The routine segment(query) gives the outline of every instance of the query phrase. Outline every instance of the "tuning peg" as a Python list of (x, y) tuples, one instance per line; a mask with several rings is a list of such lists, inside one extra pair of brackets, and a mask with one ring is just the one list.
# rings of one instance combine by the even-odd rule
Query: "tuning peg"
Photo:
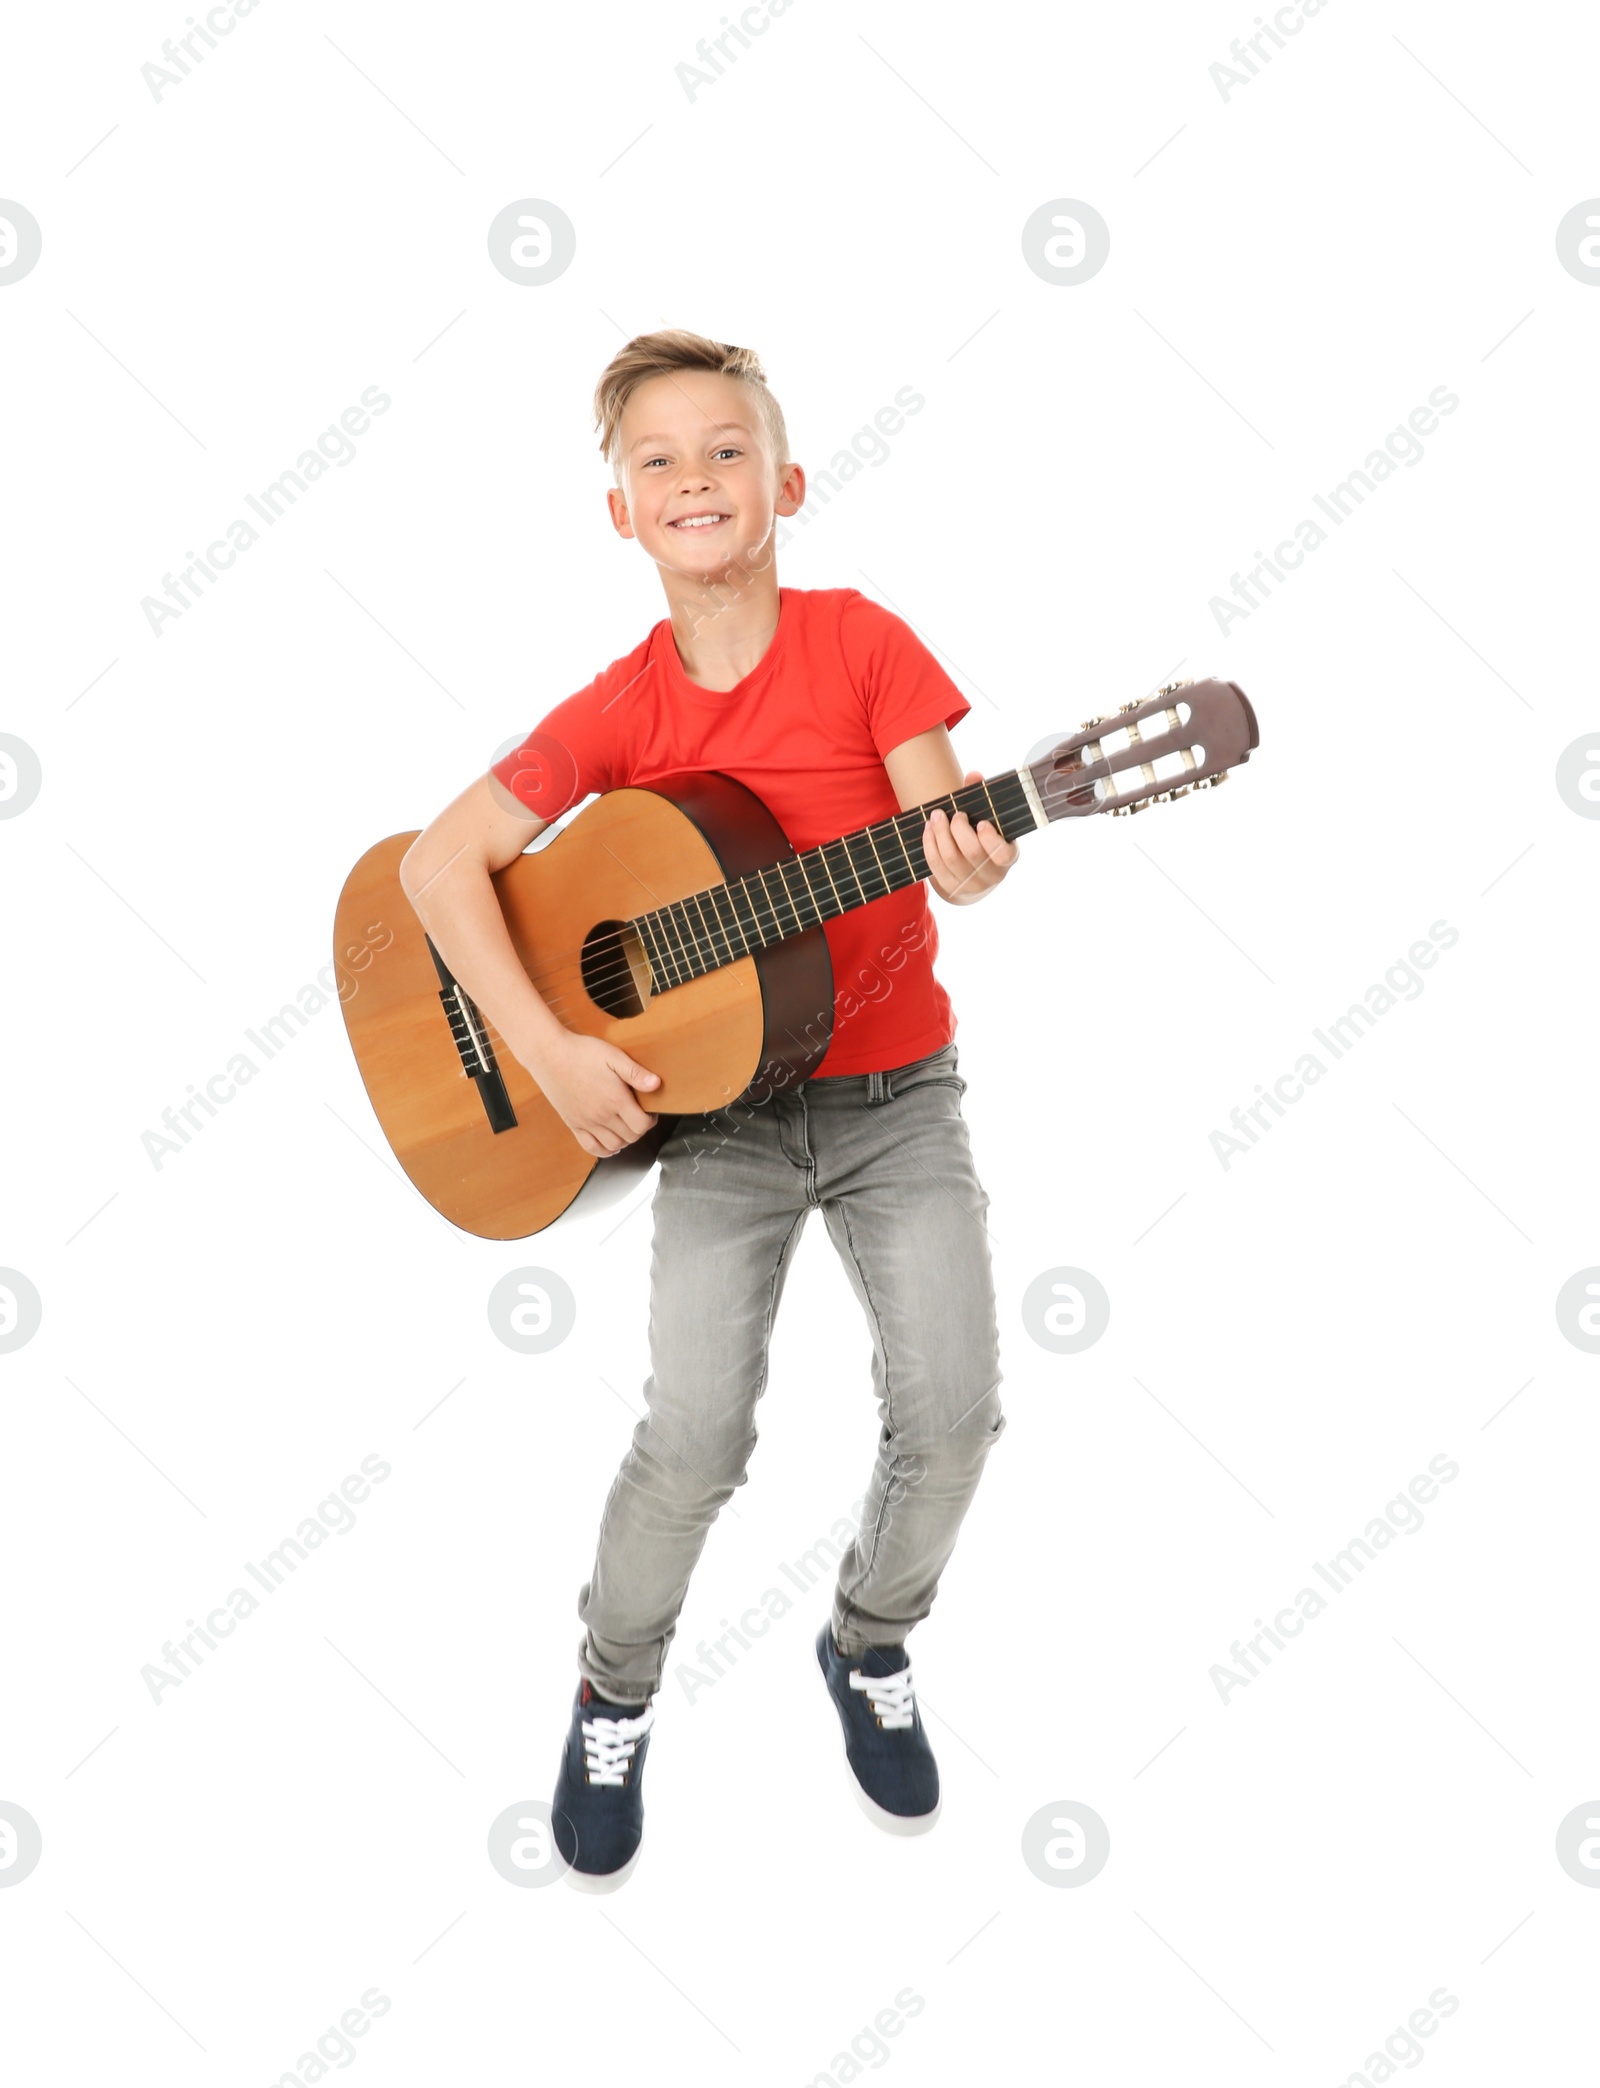
[[(1113, 816), (1132, 816), (1153, 805), (1170, 803), (1189, 794), (1196, 786), (1189, 783), (1151, 796), (1128, 805), (1112, 807)], [(1199, 787), (1207, 787), (1202, 783)]]

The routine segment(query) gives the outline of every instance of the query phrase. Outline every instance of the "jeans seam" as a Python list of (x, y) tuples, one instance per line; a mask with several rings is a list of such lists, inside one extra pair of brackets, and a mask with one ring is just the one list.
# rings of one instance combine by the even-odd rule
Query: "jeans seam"
[(806, 1161), (805, 1174), (806, 1209), (819, 1206), (820, 1201), (816, 1194), (816, 1157), (810, 1144), (810, 1115), (803, 1087), (798, 1091), (800, 1132)]
[[(840, 1202), (840, 1217), (850, 1255), (872, 1315), (873, 1330), (883, 1361), (885, 1403), (888, 1408), (888, 1422), (892, 1442), (897, 1433), (894, 1417), (894, 1376), (891, 1370), (889, 1347), (885, 1337), (880, 1313), (868, 1279), (857, 1252), (846, 1206)], [(890, 1486), (886, 1486), (873, 1527), (870, 1553), (866, 1557), (849, 1591), (839, 1590), (841, 1603), (853, 1606), (855, 1595), (860, 1591), (875, 1565), (889, 1502)], [(897, 1451), (889, 1460), (891, 1483), (895, 1475), (899, 1460)]]
[(757, 1384), (756, 1399), (763, 1397), (768, 1377), (770, 1342), (775, 1315), (778, 1280), (788, 1252), (811, 1207), (807, 1205), (797, 1212), (793, 1222), (780, 1248), (769, 1282), (769, 1289), (763, 1334), (762, 1362)]
[[(764, 1320), (761, 1362), (755, 1388), (755, 1401), (763, 1397), (769, 1377), (770, 1343), (775, 1314), (777, 1283), (786, 1257), (808, 1213), (809, 1205), (798, 1211), (780, 1247), (769, 1279), (767, 1304)], [(658, 1694), (663, 1685), (666, 1660), (677, 1629), (676, 1617), (664, 1636), (656, 1675), (649, 1687), (646, 1702)], [(608, 1493), (601, 1517), (602, 1536), (612, 1501), (624, 1483), (625, 1471), (620, 1468)], [(654, 1414), (647, 1400), (645, 1419), (654, 1433)], [(670, 1454), (682, 1457), (661, 1437)], [(586, 1626), (586, 1637), (592, 1637), (592, 1629)], [(585, 1657), (593, 1660), (585, 1647)], [(629, 1701), (617, 1697), (611, 1701)]]

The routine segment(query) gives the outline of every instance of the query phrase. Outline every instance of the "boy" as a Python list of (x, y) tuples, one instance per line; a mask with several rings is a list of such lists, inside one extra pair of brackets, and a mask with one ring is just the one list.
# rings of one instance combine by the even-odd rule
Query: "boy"
[[(969, 1154), (950, 1004), (931, 971), (938, 941), (920, 881), (825, 925), (837, 993), (832, 1040), (809, 1079), (762, 1102), (679, 1119), (661, 1146), (655, 1200), (647, 1411), (606, 1502), (592, 1577), (580, 1590), (580, 1680), (551, 1816), (572, 1885), (608, 1891), (632, 1872), (642, 1835), (641, 1777), (667, 1652), (709, 1526), (745, 1476), (773, 1318), (804, 1219), (819, 1206), (872, 1330), (881, 1431), (871, 1486), (815, 1650), (844, 1729), (846, 1757), (868, 1816), (892, 1832), (922, 1832), (939, 1814), (939, 1777), (915, 1701), (905, 1636), (928, 1612), (989, 1450), (1004, 1428), (985, 1196)], [(407, 852), (401, 881), (444, 959), (590, 1155), (612, 1155), (656, 1124), (645, 1100), (660, 1078), (614, 1043), (568, 1031), (550, 1011), (516, 960), (489, 877), (583, 797), (685, 769), (722, 770), (758, 793), (798, 851), (982, 780), (961, 770), (946, 732), (971, 706), (902, 621), (855, 591), (779, 588), (772, 535), (804, 503), (805, 471), (790, 459), (783, 417), (754, 352), (671, 329), (633, 339), (602, 373), (595, 399), (613, 526), (655, 560), (670, 612), (639, 646), (545, 716), (522, 747), (449, 805)], [(934, 889), (952, 905), (991, 891), (1018, 855), (989, 822), (934, 811), (922, 837)]]

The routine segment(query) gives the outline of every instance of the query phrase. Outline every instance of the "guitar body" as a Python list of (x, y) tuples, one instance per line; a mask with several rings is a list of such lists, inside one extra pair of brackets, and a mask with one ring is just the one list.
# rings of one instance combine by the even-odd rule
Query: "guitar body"
[(395, 834), (366, 851), (343, 886), (335, 914), (335, 957), (347, 1030), (370, 1101), (390, 1146), (416, 1188), (447, 1220), (480, 1237), (511, 1241), (542, 1230), (579, 1205), (587, 1214), (641, 1182), (674, 1120), (804, 1081), (827, 1049), (833, 1022), (833, 972), (820, 926), (652, 996), (644, 968), (625, 964), (615, 925), (793, 854), (792, 845), (758, 796), (728, 776), (699, 771), (605, 793), (540, 848), (504, 867), (492, 879), (514, 950), (530, 978), (567, 1028), (614, 1042), (661, 1076), (661, 1087), (639, 1098), (661, 1120), (644, 1138), (603, 1162), (583, 1152), (527, 1070), (488, 1032), (493, 1077), (473, 1077), (443, 997), (451, 982), (399, 880), (399, 865), (417, 834)]

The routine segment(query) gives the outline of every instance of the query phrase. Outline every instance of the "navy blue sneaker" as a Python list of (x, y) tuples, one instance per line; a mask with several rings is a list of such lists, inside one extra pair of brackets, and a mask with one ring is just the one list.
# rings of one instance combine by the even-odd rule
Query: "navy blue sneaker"
[(551, 1829), (559, 1852), (567, 1864), (566, 1881), (581, 1890), (603, 1892), (616, 1889), (630, 1876), (638, 1860), (643, 1821), (641, 1778), (654, 1716), (653, 1705), (631, 1706), (606, 1701), (585, 1678), (580, 1684), (552, 1805)]
[(846, 1760), (860, 1804), (876, 1825), (896, 1834), (924, 1833), (936, 1823), (941, 1805), (939, 1774), (915, 1701), (909, 1658), (904, 1645), (872, 1647), (854, 1658), (839, 1653), (828, 1624), (823, 1625), (816, 1642), (816, 1655), (843, 1725)]

